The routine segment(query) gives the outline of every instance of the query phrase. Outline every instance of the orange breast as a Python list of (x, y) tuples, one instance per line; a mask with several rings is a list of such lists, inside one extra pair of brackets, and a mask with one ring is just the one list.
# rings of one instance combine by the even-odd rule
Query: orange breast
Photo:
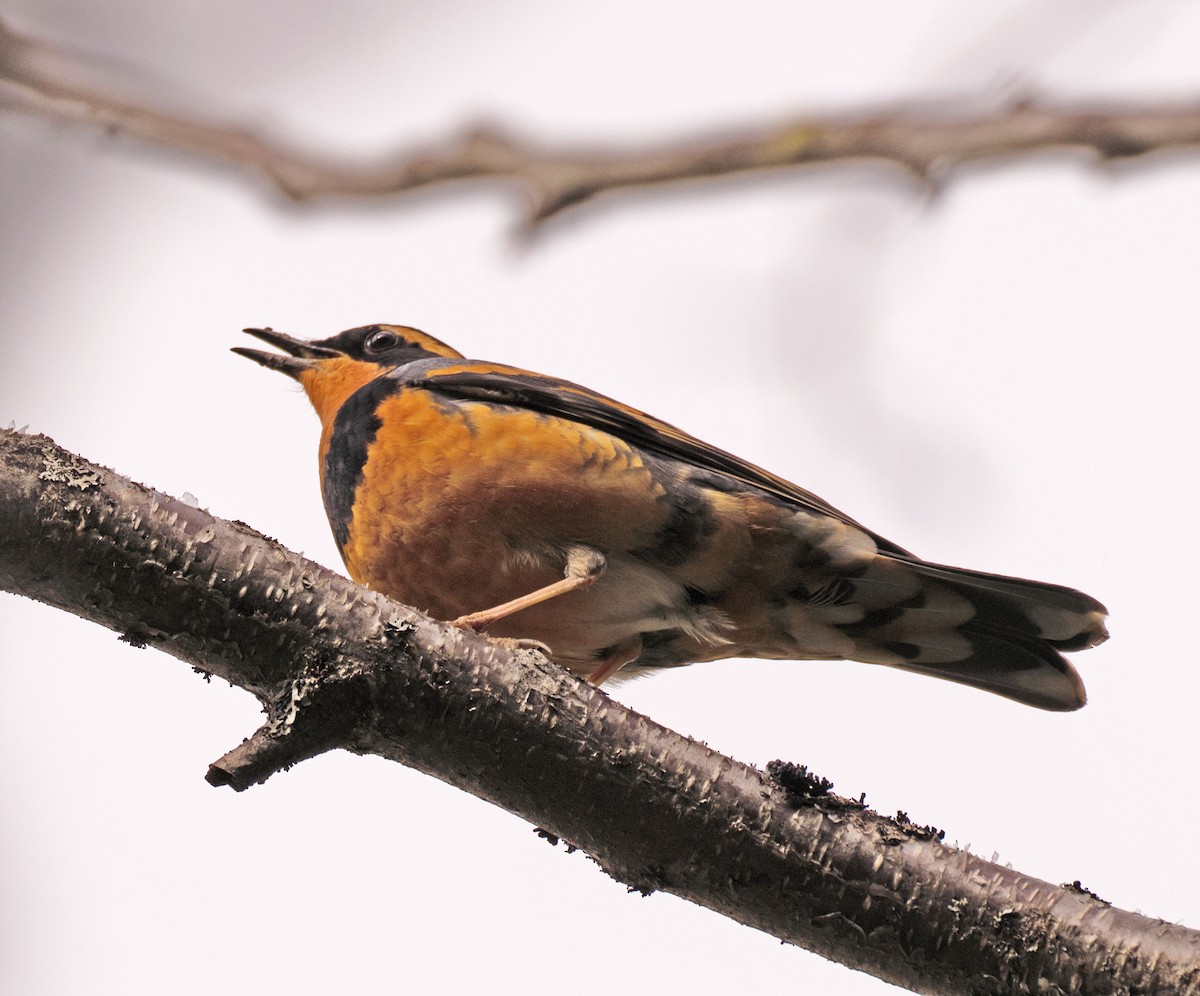
[[(572, 422), (512, 408), (474, 403), (446, 404), (421, 389), (407, 389), (384, 400), (376, 413), (382, 424), (368, 450), (343, 553), (348, 570), (356, 580), (444, 619), (489, 607), (534, 590), (562, 577), (564, 546), (583, 543), (613, 554), (649, 546), (671, 513), (665, 490), (636, 452), (618, 439)], [(579, 591), (549, 604), (555, 613), (571, 613)], [(513, 620), (519, 635), (539, 637), (524, 630), (531, 620)]]

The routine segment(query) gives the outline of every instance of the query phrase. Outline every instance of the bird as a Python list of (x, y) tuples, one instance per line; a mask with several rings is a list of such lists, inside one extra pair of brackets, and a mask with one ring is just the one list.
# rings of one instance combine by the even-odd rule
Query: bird
[(1082, 679), (1063, 653), (1092, 648), (1107, 639), (1105, 606), (1073, 588), (927, 562), (871, 531), (811, 492), (632, 407), (574, 383), (495, 362), (475, 360), (414, 327), (374, 323), (309, 342), (266, 327), (243, 330), (280, 352), (234, 347), (234, 352), (300, 382), (321, 422), (318, 462), (324, 508), (345, 567), (354, 581), (457, 626), (546, 651), (556, 663), (595, 685), (680, 665), (731, 658), (860, 661), (946, 679), (1050, 711), (1077, 710), (1087, 701)]

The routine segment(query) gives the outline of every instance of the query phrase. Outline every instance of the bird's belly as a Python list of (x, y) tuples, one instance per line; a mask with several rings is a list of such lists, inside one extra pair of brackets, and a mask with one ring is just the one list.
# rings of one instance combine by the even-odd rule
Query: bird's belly
[(667, 638), (686, 647), (672, 663), (684, 663), (700, 658), (699, 648), (726, 644), (727, 619), (709, 606), (696, 604), (682, 585), (667, 572), (628, 558), (610, 557), (605, 574), (592, 585), (529, 608), (495, 624), (490, 631), (497, 636), (532, 637), (548, 645), (559, 664), (583, 673), (589, 673), (598, 661), (616, 648)]
[[(627, 558), (609, 557), (605, 573), (590, 586), (561, 595), (498, 620), (487, 628), (489, 635), (537, 640), (549, 646), (558, 664), (585, 674), (612, 649), (653, 634), (671, 632), (687, 638), (688, 646), (722, 643), (723, 619), (709, 608), (692, 604), (684, 587), (664, 572)], [(503, 543), (458, 543), (416, 546), (359, 566), (354, 572), (364, 584), (441, 619), (449, 620), (511, 601), (562, 579), (561, 558), (515, 553)]]

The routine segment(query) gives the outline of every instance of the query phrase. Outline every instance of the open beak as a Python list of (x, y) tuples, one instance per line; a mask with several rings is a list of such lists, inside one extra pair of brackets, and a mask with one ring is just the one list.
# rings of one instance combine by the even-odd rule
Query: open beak
[(234, 346), (231, 351), (295, 379), (304, 371), (311, 368), (315, 360), (331, 358), (341, 355), (335, 350), (300, 340), (269, 328), (247, 328), (242, 331), (284, 351), (287, 355)]

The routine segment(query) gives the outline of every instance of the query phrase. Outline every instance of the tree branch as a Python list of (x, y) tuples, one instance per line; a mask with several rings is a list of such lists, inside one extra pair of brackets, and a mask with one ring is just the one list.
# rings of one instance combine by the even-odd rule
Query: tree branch
[(0, 107), (69, 124), (100, 125), (110, 132), (265, 178), (280, 194), (299, 203), (332, 197), (396, 197), (437, 184), (487, 181), (522, 191), (527, 198), (529, 227), (602, 194), (654, 185), (823, 164), (875, 161), (927, 187), (964, 166), (1041, 150), (1075, 149), (1103, 161), (1127, 159), (1158, 151), (1200, 145), (1200, 103), (1116, 107), (1052, 106), (1025, 100), (987, 113), (897, 108), (866, 113), (802, 117), (778, 124), (635, 149), (615, 147), (559, 148), (522, 139), (503, 129), (485, 125), (426, 148), (403, 149), (371, 162), (352, 163), (293, 149), (247, 129), (178, 113), (71, 78), (89, 76), (89, 61), (24, 37), (0, 22)]
[(43, 438), (0, 430), (0, 585), (118, 630), (134, 645), (150, 645), (256, 694), (268, 714), (262, 730), (211, 766), (208, 781), (243, 789), (290, 765), (335, 747), (397, 760), (488, 800), (585, 850), (609, 874), (640, 892), (668, 891), (878, 977), (923, 993), (1166, 992), (1200, 994), (1200, 933), (1112, 908), (1077, 885), (1056, 887), (943, 845), (933, 829), (883, 818), (791, 765), (777, 765), (771, 776), (723, 756), (632, 711), (530, 651), (515, 652), (435, 621), (339, 577), (240, 523), (230, 523), (87, 462)]

